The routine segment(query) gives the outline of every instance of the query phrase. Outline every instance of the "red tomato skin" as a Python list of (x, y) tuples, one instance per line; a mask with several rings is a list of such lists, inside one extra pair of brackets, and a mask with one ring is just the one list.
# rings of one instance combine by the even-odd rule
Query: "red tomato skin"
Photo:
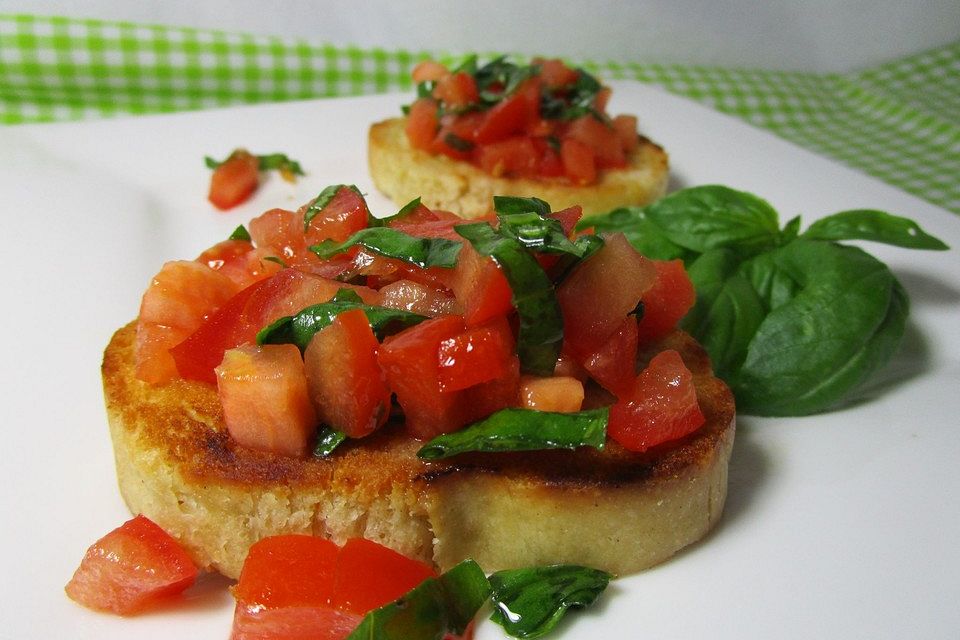
[[(343, 242), (355, 233), (367, 227), (370, 214), (366, 203), (363, 197), (353, 189), (347, 186), (341, 186), (331, 200), (324, 206), (322, 210), (311, 218), (305, 232), (305, 242), (308, 247), (329, 239), (338, 242)], [(305, 213), (309, 206), (302, 208), (298, 215), (301, 219), (305, 218)]]
[(316, 606), (329, 604), (333, 597), (339, 547), (327, 539), (306, 535), (289, 534), (267, 537), (251, 546), (233, 593), (239, 604), (269, 608), (297, 606)]
[(535, 59), (532, 63), (540, 67), (539, 76), (545, 86), (552, 89), (562, 88), (576, 81), (579, 74), (576, 70), (570, 68), (562, 61), (558, 59)]
[(697, 430), (706, 420), (699, 407), (692, 376), (677, 351), (667, 350), (654, 357), (646, 368), (637, 376), (632, 389), (621, 397), (610, 407), (608, 435), (627, 449), (636, 452), (642, 452), (660, 444), (681, 438)]
[(622, 146), (624, 153), (630, 154), (639, 146), (640, 138), (637, 132), (637, 117), (630, 115), (619, 115), (612, 119), (612, 126)]
[(520, 406), (520, 364), (517, 355), (512, 355), (504, 372), (500, 377), (470, 387), (461, 391), (465, 416), (463, 420), (463, 425), (482, 419), (497, 411), (505, 408)]
[(338, 557), (336, 583), (332, 603), (337, 609), (361, 616), (370, 611), (396, 600), (428, 578), (436, 577), (436, 572), (427, 564), (414, 560), (375, 542), (361, 538), (348, 539), (341, 549)]
[(528, 116), (528, 106), (526, 96), (518, 93), (497, 104), (486, 113), (482, 122), (475, 132), (475, 141), (480, 144), (487, 144), (501, 140), (521, 131), (526, 127)]
[(192, 261), (174, 261), (166, 263), (152, 279), (142, 298), (137, 324), (137, 335), (135, 357), (135, 375), (139, 379), (152, 384), (165, 383), (177, 377), (176, 361), (169, 351), (204, 323), (208, 317), (229, 300), (238, 290), (237, 285), (226, 276), (202, 264)]
[(457, 261), (451, 286), (455, 296), (464, 309), (464, 318), (467, 324), (474, 325), (481, 324), (498, 316), (509, 314), (513, 310), (512, 291), (506, 278), (501, 269), (492, 258), (480, 255), (468, 242), (464, 242)]
[(624, 319), (620, 326), (604, 345), (584, 359), (582, 364), (593, 379), (610, 392), (618, 396), (632, 388), (636, 375), (636, 364), (638, 345), (638, 324), (635, 317), (631, 315)]
[(692, 307), (696, 301), (695, 290), (681, 259), (669, 261), (652, 261), (658, 275), (652, 286), (643, 296), (644, 312), (639, 324), (638, 336), (642, 343), (659, 339), (669, 334)]
[(405, 131), (411, 146), (417, 149), (429, 150), (436, 136), (439, 127), (438, 104), (430, 98), (421, 98), (412, 103), (405, 125)]
[(363, 616), (323, 606), (296, 606), (263, 609), (255, 606), (246, 607), (238, 603), (235, 609), (230, 640), (345, 640), (359, 624)]
[(531, 139), (523, 136), (516, 136), (483, 145), (477, 149), (477, 163), (483, 171), (495, 177), (505, 176), (510, 177), (536, 177), (540, 155)]
[(380, 296), (380, 304), (385, 307), (403, 310), (431, 317), (438, 317), (444, 315), (462, 315), (463, 311), (458, 301), (447, 291), (406, 279), (400, 279), (384, 286), (379, 290)]
[(623, 167), (627, 163), (620, 140), (616, 132), (611, 126), (601, 122), (591, 115), (587, 115), (574, 120), (570, 125), (567, 132), (568, 139), (576, 140), (590, 147), (597, 160), (597, 168)]
[(176, 540), (144, 516), (138, 515), (106, 535), (91, 546), (65, 590), (70, 598), (88, 608), (124, 615), (135, 614), (180, 593), (193, 584), (199, 572), (189, 556)]
[(562, 228), (567, 237), (572, 237), (577, 224), (582, 217), (582, 207), (579, 205), (575, 205), (562, 210), (550, 213), (547, 217), (555, 219), (559, 221)]
[(227, 240), (216, 244), (203, 252), (196, 260), (225, 275), (238, 285), (238, 289), (243, 289), (258, 281), (273, 275), (281, 269), (281, 265), (274, 261), (266, 260), (271, 254), (268, 250), (255, 249), (250, 241), (242, 240)]
[(439, 389), (444, 392), (456, 391), (505, 376), (514, 354), (514, 340), (506, 317), (500, 316), (481, 326), (469, 327), (460, 334), (442, 340), (438, 349), (439, 368)]
[(601, 348), (621, 325), (628, 314), (634, 310), (644, 294), (650, 289), (656, 277), (656, 271), (650, 260), (637, 253), (621, 233), (606, 235), (604, 247), (576, 268), (557, 289), (557, 296), (564, 318), (564, 349), (581, 361)]
[(259, 162), (256, 157), (246, 152), (236, 152), (228, 159), (213, 170), (208, 196), (209, 201), (221, 210), (226, 210), (238, 205), (250, 198), (259, 183)]
[(597, 180), (597, 166), (596, 157), (590, 146), (576, 139), (564, 138), (561, 143), (560, 157), (565, 174), (572, 183), (582, 185), (591, 184)]
[(298, 458), (306, 455), (310, 439), (317, 425), (317, 417), (310, 399), (303, 362), (298, 348), (291, 344), (255, 346), (247, 345), (227, 350), (224, 354), (223, 362), (216, 368), (218, 393), (223, 409), (224, 422), (231, 437), (239, 444), (249, 448)]
[(446, 66), (435, 61), (431, 60), (425, 60), (418, 63), (412, 71), (411, 75), (414, 83), (418, 84), (423, 82), (436, 81), (446, 76), (450, 73)]
[(355, 308), (338, 315), (331, 324), (315, 334), (304, 353), (304, 362), (310, 395), (322, 423), (341, 431), (351, 438), (358, 438), (368, 435), (387, 421), (390, 410), (391, 393), (377, 359), (379, 344), (363, 311)]
[(475, 80), (469, 73), (461, 71), (439, 78), (433, 92), (433, 97), (451, 107), (465, 107), (478, 100), (479, 94)]
[(444, 316), (423, 322), (385, 339), (382, 344), (378, 356), (379, 363), (385, 374), (389, 386), (396, 394), (397, 400), (404, 411), (406, 428), (415, 438), (426, 439), (460, 428), (465, 423), (464, 408), (458, 393), (445, 393), (440, 390), (438, 352), (441, 341), (463, 332), (465, 325), (461, 316)]

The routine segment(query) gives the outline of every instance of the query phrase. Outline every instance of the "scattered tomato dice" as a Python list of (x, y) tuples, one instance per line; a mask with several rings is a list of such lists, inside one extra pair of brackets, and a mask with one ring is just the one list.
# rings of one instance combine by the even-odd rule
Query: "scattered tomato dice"
[(240, 204), (248, 199), (258, 187), (259, 181), (259, 161), (255, 156), (243, 150), (237, 150), (225, 161), (213, 170), (208, 196), (209, 201), (221, 210), (229, 209)]
[(632, 389), (620, 396), (617, 402), (610, 407), (608, 435), (629, 450), (641, 452), (660, 444), (681, 438), (695, 431), (706, 421), (699, 407), (692, 375), (683, 362), (679, 353), (673, 350), (666, 350), (654, 357), (646, 368), (637, 376)]
[(70, 598), (88, 608), (124, 615), (134, 614), (179, 594), (194, 583), (199, 571), (187, 553), (177, 541), (146, 517), (139, 515), (106, 535), (91, 546), (65, 590)]

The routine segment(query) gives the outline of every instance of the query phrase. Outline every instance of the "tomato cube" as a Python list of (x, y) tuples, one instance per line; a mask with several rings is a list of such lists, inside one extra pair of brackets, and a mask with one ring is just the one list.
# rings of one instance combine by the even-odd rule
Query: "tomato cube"
[(332, 605), (340, 610), (361, 615), (395, 600), (428, 578), (437, 576), (433, 568), (424, 563), (414, 560), (375, 542), (361, 538), (354, 538), (348, 540), (340, 550), (337, 565), (337, 573)]
[(190, 557), (177, 541), (146, 517), (138, 515), (96, 542), (88, 550), (79, 567), (65, 589), (70, 598), (89, 608), (125, 615), (133, 614), (179, 594), (193, 584), (199, 572)]
[(565, 174), (569, 180), (575, 184), (582, 185), (591, 184), (597, 180), (597, 163), (595, 154), (590, 146), (578, 140), (570, 138), (564, 138), (561, 143), (560, 156)]
[[(305, 232), (305, 242), (308, 247), (329, 239), (338, 242), (343, 242), (356, 232), (367, 227), (370, 214), (366, 202), (362, 196), (352, 188), (347, 186), (341, 186), (331, 200), (315, 215), (311, 217)], [(309, 207), (305, 206), (298, 214), (299, 218), (304, 219), (305, 213)]]
[(438, 352), (439, 364), (439, 380), (440, 390), (446, 392), (464, 389), (485, 382), (503, 377), (507, 372), (514, 354), (514, 340), (508, 323), (505, 317), (501, 316), (483, 325), (469, 328), (458, 334), (441, 341)]
[(635, 317), (631, 315), (622, 321), (621, 325), (607, 341), (600, 348), (583, 359), (583, 365), (593, 379), (610, 392), (618, 395), (632, 387), (636, 374), (636, 364), (638, 345), (638, 325)]
[(463, 310), (458, 301), (447, 291), (409, 280), (401, 279), (384, 286), (379, 290), (380, 296), (380, 304), (385, 307), (403, 310), (430, 317), (435, 317), (446, 315), (462, 314)]
[(639, 324), (639, 341), (644, 342), (652, 341), (663, 337), (671, 332), (694, 304), (696, 300), (696, 294), (692, 282), (687, 274), (682, 261), (678, 259), (670, 261), (652, 261), (656, 271), (656, 278), (652, 286), (643, 296), (644, 312)]
[(512, 291), (508, 282), (500, 267), (492, 258), (480, 254), (466, 241), (459, 254), (451, 285), (455, 296), (464, 309), (464, 318), (467, 324), (472, 325), (481, 324), (495, 317), (508, 314), (513, 310)]
[(247, 345), (228, 350), (224, 354), (223, 362), (216, 369), (218, 389), (227, 429), (233, 439), (242, 446), (283, 455), (302, 456), (307, 453), (309, 441), (318, 421), (309, 396), (303, 361), (299, 350), (294, 344), (256, 346)]
[(221, 210), (229, 209), (247, 200), (257, 188), (259, 183), (259, 160), (253, 155), (245, 151), (238, 150), (213, 170), (208, 195), (209, 201)]
[(356, 309), (340, 313), (332, 323), (314, 335), (304, 353), (304, 365), (311, 398), (321, 421), (353, 438), (358, 438), (369, 434), (384, 423), (389, 416), (391, 393), (377, 359), (379, 344), (363, 310)]
[(637, 377), (631, 389), (622, 395), (610, 409), (608, 435), (630, 451), (642, 452), (654, 446), (683, 437), (695, 431), (706, 421), (699, 407), (692, 375), (683, 362), (679, 353), (673, 350), (667, 350), (654, 357), (649, 364)]

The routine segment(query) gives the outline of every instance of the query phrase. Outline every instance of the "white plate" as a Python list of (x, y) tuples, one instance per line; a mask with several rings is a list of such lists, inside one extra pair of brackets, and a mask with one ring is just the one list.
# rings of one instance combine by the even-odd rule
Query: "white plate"
[[(909, 291), (914, 306), (902, 350), (869, 391), (869, 401), (834, 413), (802, 419), (741, 418), (731, 470), (730, 498), (721, 524), (706, 540), (657, 568), (615, 583), (597, 607), (565, 624), (559, 637), (736, 638), (955, 637), (960, 624), (960, 499), (960, 259), (960, 217), (698, 105), (634, 83), (616, 83), (612, 111), (640, 113), (641, 129), (670, 150), (676, 185), (722, 183), (765, 196), (787, 218), (802, 212), (806, 221), (848, 208), (878, 208), (911, 217), (955, 248), (949, 252), (919, 252), (871, 244), (868, 249), (890, 265)], [(397, 209), (374, 191), (365, 163), (366, 129), (370, 122), (397, 114), (401, 96), (384, 96), (284, 104), (164, 116), (0, 129), (0, 196), (8, 274), (3, 280), (4, 319), (2, 485), (2, 600), (7, 611), (1, 638), (220, 638), (228, 635), (233, 604), (221, 581), (209, 581), (193, 591), (188, 606), (126, 620), (90, 612), (67, 600), (62, 590), (89, 544), (128, 517), (117, 491), (99, 381), (100, 355), (112, 331), (135, 316), (143, 288), (166, 259), (191, 258), (253, 216), (272, 206), (295, 207), (330, 183), (355, 183), (368, 194), (374, 212), (387, 215)], [(293, 186), (272, 177), (252, 201), (225, 215), (207, 205), (204, 154), (223, 156), (239, 144), (259, 152), (282, 151), (301, 161), (310, 174)], [(503, 637), (498, 627), (485, 622), (477, 635), (484, 640)]]

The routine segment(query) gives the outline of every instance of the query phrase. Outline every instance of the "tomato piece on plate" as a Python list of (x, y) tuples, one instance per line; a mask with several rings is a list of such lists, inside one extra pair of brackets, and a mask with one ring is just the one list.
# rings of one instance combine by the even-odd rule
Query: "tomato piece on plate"
[(445, 392), (461, 390), (478, 384), (503, 377), (507, 372), (514, 354), (514, 340), (508, 323), (505, 317), (501, 316), (483, 325), (468, 328), (464, 331), (441, 341), (438, 349), (440, 390)]
[(681, 259), (669, 261), (652, 261), (657, 273), (656, 279), (651, 287), (643, 296), (642, 300), (644, 307), (643, 315), (639, 324), (639, 341), (645, 342), (662, 338), (671, 332), (696, 302), (696, 293)]
[(138, 379), (154, 384), (166, 382), (177, 377), (176, 363), (169, 351), (203, 324), (205, 320), (238, 291), (237, 285), (226, 276), (200, 263), (193, 261), (173, 261), (165, 264), (153, 278), (143, 296), (138, 317), (135, 359), (135, 374)]
[(455, 267), (451, 284), (455, 296), (462, 306), (466, 323), (472, 325), (481, 324), (495, 317), (512, 312), (512, 291), (505, 275), (493, 259), (479, 254), (468, 242), (464, 242)]
[(290, 456), (302, 456), (307, 453), (309, 440), (317, 425), (316, 414), (310, 400), (303, 362), (299, 349), (290, 343), (281, 345), (243, 346), (228, 350), (224, 354), (223, 362), (216, 369), (219, 397), (223, 406), (224, 419), (228, 432), (237, 443), (250, 448)]
[(420, 323), (385, 339), (380, 348), (378, 358), (387, 380), (405, 414), (405, 426), (416, 438), (425, 439), (458, 429), (465, 424), (464, 407), (457, 392), (445, 393), (440, 390), (439, 375), (439, 348), (442, 341), (462, 333), (465, 327), (462, 316), (444, 316)]
[(582, 382), (574, 377), (564, 376), (541, 377), (531, 376), (522, 376), (520, 383), (520, 390), (521, 406), (528, 409), (549, 412), (575, 412), (580, 411), (584, 397), (584, 388)]
[[(305, 233), (305, 240), (307, 247), (316, 244), (328, 239), (338, 242), (343, 242), (356, 232), (366, 228), (370, 214), (365, 200), (357, 191), (347, 186), (341, 186), (331, 200), (315, 215), (311, 217)], [(299, 213), (299, 217), (304, 218), (308, 205)]]
[(79, 567), (65, 589), (70, 598), (88, 608), (125, 615), (136, 613), (180, 593), (193, 584), (199, 572), (187, 553), (174, 538), (146, 517), (138, 515), (100, 539), (89, 548)]
[(692, 375), (683, 362), (679, 353), (673, 350), (666, 350), (655, 356), (648, 365), (637, 377), (631, 389), (622, 395), (610, 408), (608, 435), (630, 451), (642, 452), (654, 446), (683, 437), (695, 431), (706, 421), (699, 407)]
[(621, 232), (605, 237), (605, 246), (574, 269), (558, 288), (557, 296), (564, 318), (564, 348), (572, 355), (581, 360), (601, 348), (621, 325), (628, 314), (634, 310), (644, 294), (650, 289), (656, 277), (656, 270), (651, 261), (637, 253)]
[(635, 317), (631, 315), (622, 321), (621, 325), (607, 341), (600, 348), (583, 359), (583, 365), (593, 379), (610, 392), (618, 395), (633, 386), (636, 375), (636, 364), (638, 345), (638, 325)]
[(255, 156), (243, 150), (237, 150), (225, 161), (213, 170), (208, 196), (209, 201), (221, 210), (226, 210), (238, 205), (247, 200), (257, 188), (259, 181), (259, 161)]
[(315, 334), (304, 353), (304, 363), (310, 395), (322, 423), (341, 431), (351, 438), (358, 438), (369, 434), (384, 423), (389, 416), (391, 393), (377, 359), (379, 344), (363, 311), (355, 309), (339, 314), (332, 323)]
[(387, 547), (363, 538), (354, 538), (348, 540), (341, 549), (338, 558), (336, 583), (332, 603), (337, 609), (360, 615), (396, 600), (428, 578), (437, 576), (434, 570), (426, 564), (407, 557)]

